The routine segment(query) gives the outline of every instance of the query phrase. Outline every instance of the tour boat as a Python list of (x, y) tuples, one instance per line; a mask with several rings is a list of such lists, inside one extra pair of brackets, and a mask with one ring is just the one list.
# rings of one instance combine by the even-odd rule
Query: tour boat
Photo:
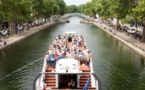
[[(89, 65), (84, 64), (83, 61), (77, 58), (73, 57), (73, 54), (71, 58), (63, 58), (56, 61), (56, 63), (55, 67), (48, 66), (46, 60), (44, 60), (44, 62), (42, 72), (39, 73), (36, 77), (33, 82), (33, 90), (70, 90), (100, 90), (100, 81), (96, 74), (94, 73), (93, 68), (92, 60), (91, 59)], [(67, 37), (70, 35), (73, 37), (73, 36), (77, 36), (75, 34), (75, 32), (65, 32), (64, 36)], [(75, 89), (70, 89), (70, 84), (69, 86), (70, 79), (73, 79), (74, 84), (73, 88)], [(66, 44), (70, 47), (72, 42), (67, 42)], [(79, 48), (81, 49), (82, 47), (80, 46)]]

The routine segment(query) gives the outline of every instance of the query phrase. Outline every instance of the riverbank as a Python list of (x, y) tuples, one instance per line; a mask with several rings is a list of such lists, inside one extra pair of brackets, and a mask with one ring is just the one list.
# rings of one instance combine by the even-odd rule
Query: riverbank
[(120, 31), (115, 30), (108, 26), (104, 24), (100, 24), (99, 22), (94, 22), (93, 24), (99, 27), (103, 30), (108, 33), (112, 36), (120, 41), (129, 47), (134, 50), (141, 55), (145, 57), (145, 43), (133, 38), (134, 37), (129, 36), (126, 34)]
[(44, 30), (46, 28), (55, 24), (55, 22), (54, 22), (49, 23), (48, 21), (48, 23), (38, 26), (32, 28), (27, 31), (22, 32), (17, 34), (18, 35), (11, 36), (7, 38), (3, 38), (3, 40), (7, 42), (7, 44), (3, 46), (0, 46), (0, 51), (5, 49), (10, 46), (22, 40), (35, 34), (42, 30)]

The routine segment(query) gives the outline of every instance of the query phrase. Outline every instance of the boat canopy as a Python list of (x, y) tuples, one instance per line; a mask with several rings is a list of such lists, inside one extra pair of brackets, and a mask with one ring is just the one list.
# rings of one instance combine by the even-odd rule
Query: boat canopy
[(56, 66), (56, 73), (79, 73), (79, 62), (77, 60), (73, 59), (59, 59), (61, 60), (57, 61)]

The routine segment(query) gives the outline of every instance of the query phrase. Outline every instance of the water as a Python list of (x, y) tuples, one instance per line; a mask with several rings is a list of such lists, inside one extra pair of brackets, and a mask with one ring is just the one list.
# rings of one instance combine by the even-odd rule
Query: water
[(96, 74), (97, 74), (100, 79), (102, 83), (102, 89), (105, 90), (145, 90), (145, 65), (144, 58), (133, 51), (129, 48), (112, 37), (99, 28), (91, 24), (80, 24), (79, 22), (80, 18), (76, 17), (72, 17), (71, 19), (70, 17), (70, 23), (55, 25), (48, 28), (31, 37), (27, 38), (27, 39), (20, 42), (1, 52), (0, 53), (0, 90), (32, 90), (32, 84), (33, 80), (38, 73), (39, 71), (40, 73), (42, 68), (43, 62), (43, 58), (49, 46), (57, 35), (66, 31), (74, 31), (79, 35), (83, 35), (86, 41), (88, 48), (92, 51), (94, 70)]

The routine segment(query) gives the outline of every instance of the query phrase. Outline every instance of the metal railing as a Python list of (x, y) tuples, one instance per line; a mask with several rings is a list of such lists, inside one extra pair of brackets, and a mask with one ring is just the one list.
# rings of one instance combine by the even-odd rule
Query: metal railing
[(33, 81), (33, 90), (36, 90), (36, 83), (38, 79), (39, 77), (40, 79), (41, 73), (39, 73), (35, 78)]

